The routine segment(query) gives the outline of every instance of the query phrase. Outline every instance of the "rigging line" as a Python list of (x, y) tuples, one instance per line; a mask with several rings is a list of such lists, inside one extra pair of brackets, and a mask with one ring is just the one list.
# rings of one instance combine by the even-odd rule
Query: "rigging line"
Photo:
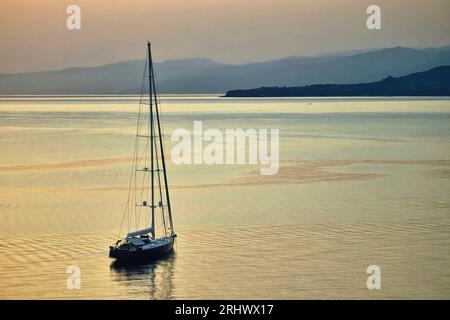
[[(143, 180), (142, 197), (144, 197), (144, 191), (145, 193), (145, 198), (148, 199), (150, 198), (150, 193), (149, 195), (150, 189), (149, 190), (150, 177), (145, 173), (147, 172), (143, 172)], [(144, 211), (146, 212), (144, 219), (144, 222), (145, 226), (148, 226), (150, 222), (149, 223), (150, 218), (148, 212), (148, 210)], [(148, 143), (148, 139), (146, 139), (146, 155), (148, 155)], [(148, 157), (149, 156), (147, 156), (145, 160), (145, 167), (148, 168), (148, 163), (147, 165)]]
[[(134, 185), (133, 190), (134, 204), (138, 203), (137, 202), (137, 189), (136, 191), (137, 185), (137, 173), (136, 168), (137, 168), (139, 164), (137, 156), (139, 155), (138, 151), (139, 147), (139, 145), (140, 144), (136, 143), (136, 151), (135, 158), (136, 156), (135, 164), (134, 169), (135, 167), (134, 174)], [(136, 217), (137, 213), (135, 208), (134, 211), (134, 216), (135, 228), (136, 226)]]
[[(143, 201), (144, 197), (144, 193), (146, 189), (146, 184), (145, 184), (147, 176), (144, 174), (142, 176), (142, 187), (140, 190), (140, 197), (141, 202)], [(144, 167), (146, 167), (148, 158), (147, 156), (148, 150), (148, 141), (146, 138), (145, 150), (144, 148), (143, 154), (145, 154), (144, 161)], [(141, 217), (142, 210), (141, 209), (143, 208), (139, 208), (138, 211), (138, 217), (137, 222), (136, 229), (139, 229)], [(138, 169), (137, 167), (136, 170)]]
[(152, 214), (152, 227), (151, 225), (152, 233), (152, 238), (155, 239), (155, 231), (154, 200), (154, 172), (153, 149), (154, 145), (153, 128), (154, 123), (153, 122), (152, 88), (153, 66), (151, 51), (151, 47), (150, 42), (147, 43), (148, 49), (148, 60), (149, 60), (148, 64), (149, 80), (148, 78), (149, 84), (149, 91), (150, 113), (150, 122), (151, 128), (150, 132), (151, 136), (151, 180), (151, 199), (152, 208), (151, 206)]
[[(143, 80), (143, 84), (141, 92), (139, 109), (138, 122), (138, 130), (136, 140), (137, 138), (136, 145), (136, 161), (134, 171), (135, 175), (134, 176), (134, 189), (133, 187), (134, 203), (136, 204), (138, 201), (138, 180), (137, 169), (141, 164), (142, 159), (143, 157), (146, 161), (146, 157), (144, 157), (139, 153), (140, 147), (140, 141), (137, 139), (142, 130), (144, 126), (146, 117), (145, 106), (146, 106), (144, 96), (145, 87), (146, 79), (147, 60), (146, 58), (146, 62), (144, 70)], [(135, 228), (137, 229), (139, 228), (139, 224), (141, 213), (141, 206), (137, 210), (135, 205), (133, 211), (134, 215)], [(142, 154), (146, 153), (144, 149)]]
[[(134, 184), (135, 200), (135, 204), (137, 204), (139, 197), (139, 193), (142, 201), (142, 190), (139, 186), (144, 184), (145, 180), (144, 176), (141, 184), (139, 181), (139, 178), (137, 172), (137, 170), (141, 165), (144, 160), (144, 166), (147, 159), (146, 155), (147, 143), (141, 153), (138, 152), (136, 156), (137, 156), (135, 168), (135, 179)], [(137, 210), (135, 206), (134, 212), (135, 222), (135, 229), (139, 229), (140, 222), (142, 210), (140, 206)], [(142, 119), (146, 119), (145, 104), (141, 104), (140, 123), (140, 131), (142, 131), (142, 127), (144, 127)], [(141, 150), (141, 141), (137, 141), (138, 147)]]
[[(140, 145), (136, 138), (135, 145), (135, 152), (133, 164), (133, 171), (134, 169), (135, 171), (138, 166), (140, 161), (139, 154)], [(142, 95), (141, 93), (140, 101), (138, 118), (137, 131), (137, 135), (141, 129), (142, 123), (142, 116), (143, 112), (142, 107), (143, 109), (142, 100)], [(135, 209), (133, 209), (134, 206), (131, 207), (131, 213), (129, 210), (129, 226), (131, 226), (131, 220), (134, 212), (134, 215), (135, 225), (137, 224), (136, 221), (136, 214), (137, 214)], [(136, 198), (137, 196), (136, 187), (137, 181), (137, 177), (135, 174), (134, 178), (133, 183), (134, 181), (134, 187), (132, 188), (133, 198), (137, 199)], [(145, 71), (144, 73), (143, 80), (143, 84), (141, 88), (141, 92), (145, 91), (144, 90), (145, 78)]]
[[(125, 216), (129, 217), (130, 216), (129, 212), (130, 208), (129, 203), (132, 184), (132, 175), (134, 170), (133, 165), (134, 167), (134, 159), (133, 162), (131, 169), (129, 182), (128, 195), (127, 200), (122, 219), (119, 229), (119, 233), (118, 238), (120, 238), (120, 236), (125, 218)], [(139, 104), (139, 113), (140, 115), (140, 110), (142, 99), (142, 93), (144, 88), (145, 80), (145, 73), (147, 65), (147, 60), (146, 58), (145, 64), (144, 71), (141, 83), (140, 101)], [(137, 133), (139, 125), (139, 120), (138, 123), (136, 126), (136, 133), (134, 151), (133, 149), (134, 156), (135, 154), (136, 144), (138, 140), (137, 135)], [(127, 218), (128, 226), (128, 231), (129, 229), (129, 222)], [(138, 118), (139, 119), (139, 115)]]
[[(166, 221), (169, 221), (171, 226), (172, 224), (171, 219), (169, 215), (169, 213), (164, 211), (164, 207), (163, 205), (161, 214), (163, 223), (164, 232), (164, 236), (167, 236), (167, 228)], [(163, 131), (164, 133), (164, 123), (162, 120), (162, 116), (158, 111), (158, 115), (160, 116), (160, 128), (159, 126), (160, 133), (158, 133), (162, 136), (164, 136)], [(165, 191), (168, 187), (166, 184), (162, 185), (160, 180), (160, 188), (165, 188)], [(159, 108), (160, 106), (161, 108), (161, 101), (159, 96), (157, 96), (158, 98), (157, 103)], [(155, 91), (157, 88), (157, 80), (156, 82), (157, 77), (155, 73)], [(158, 180), (161, 177), (160, 172), (158, 172)], [(164, 201), (168, 202), (169, 200), (167, 197), (168, 195), (166, 194), (166, 200)], [(161, 153), (161, 157), (164, 157), (163, 150)], [(160, 194), (161, 200), (165, 197), (161, 196)], [(170, 229), (171, 233), (172, 231), (172, 226)], [(163, 184), (166, 180), (164, 178)], [(161, 192), (163, 191), (160, 189), (160, 193)], [(166, 220), (166, 216), (167, 214), (167, 218)]]
[[(145, 104), (145, 100), (143, 103), (143, 93), (145, 89), (145, 69), (144, 67), (143, 84), (141, 90), (138, 119), (137, 128), (136, 140), (135, 145), (136, 151), (134, 157), (134, 170), (133, 191), (133, 195), (134, 203), (136, 203), (138, 194), (137, 188), (138, 180), (137, 174), (136, 170), (139, 166), (142, 158), (139, 153), (140, 146), (140, 142), (137, 138), (142, 129), (142, 123), (143, 113), (145, 116), (145, 112), (143, 110)], [(129, 216), (130, 224), (133, 216), (134, 218), (134, 222), (136, 230), (138, 227), (138, 216), (140, 216), (140, 207), (139, 209), (139, 213), (135, 206), (132, 206), (131, 212)], [(146, 64), (147, 66), (147, 59)]]
[[(163, 134), (164, 130), (164, 122), (163, 120), (164, 116), (162, 113), (158, 112), (159, 118), (160, 118), (159, 123), (160, 121), (161, 131), (162, 133), (160, 133), (163, 135), (162, 139), (164, 144), (165, 141), (165, 135)], [(155, 94), (155, 96), (158, 91), (157, 89), (158, 87), (157, 77), (156, 73), (153, 75), (155, 80), (154, 86)], [(161, 108), (161, 106), (160, 97), (158, 96), (157, 95), (158, 99), (157, 103), (159, 108)], [(161, 111), (160, 109), (159, 111)]]
[[(157, 112), (157, 116), (159, 116), (159, 124), (158, 122), (159, 135), (162, 136), (162, 143), (164, 143), (165, 135), (163, 134), (164, 132), (164, 121), (162, 121), (162, 116), (159, 112), (158, 107), (161, 107), (160, 97), (157, 94), (157, 75), (152, 69), (153, 77), (154, 81), (153, 86), (155, 94), (155, 101)], [(164, 205), (162, 208), (162, 218), (164, 225), (164, 230), (165, 236), (167, 231), (165, 216), (164, 211)], [(164, 185), (164, 189), (168, 189), (168, 185)], [(160, 172), (158, 172), (158, 179), (160, 179)], [(160, 181), (160, 183), (160, 189), (162, 186)], [(161, 156), (164, 157), (164, 156), (161, 152)], [(167, 202), (169, 202), (169, 199), (166, 199)], [(161, 201), (163, 199), (162, 195), (161, 197)], [(168, 221), (169, 219), (170, 218), (168, 214)], [(168, 194), (165, 195), (168, 196)], [(162, 149), (162, 144), (161, 147)]]
[[(155, 94), (157, 97), (157, 104), (161, 109), (161, 106), (160, 97), (156, 95), (157, 92), (158, 92), (157, 87), (157, 75), (155, 72), (153, 76), (155, 80), (154, 87)], [(158, 113), (160, 118), (161, 134), (162, 135), (163, 135), (163, 142), (164, 144), (165, 135), (163, 134), (164, 130), (164, 126), (163, 115)]]
[[(155, 144), (156, 148), (155, 149), (156, 159), (157, 177), (158, 179), (159, 193), (161, 205), (161, 217), (162, 225), (164, 232), (164, 236), (166, 236), (166, 226), (164, 214), (164, 202), (162, 192), (161, 178), (160, 171), (158, 153), (158, 148), (156, 142)], [(155, 128), (154, 131), (155, 133)]]
[[(140, 157), (140, 161), (138, 166), (137, 166), (136, 170), (140, 167), (142, 166), (142, 161), (145, 168), (147, 166), (148, 158), (148, 141), (146, 138), (145, 142), (145, 146)], [(139, 191), (137, 186), (136, 189), (140, 194), (140, 202), (143, 202), (145, 190), (146, 190), (146, 175), (142, 175), (142, 182), (138, 184), (140, 185), (139, 189)], [(143, 210), (145, 212), (146, 212), (145, 208), (141, 207), (140, 206), (137, 210), (137, 216), (136, 229), (140, 229), (140, 223)], [(144, 117), (142, 118), (146, 119), (147, 117), (146, 112), (144, 112)], [(142, 108), (147, 109), (146, 104), (144, 104)], [(141, 123), (143, 129), (145, 123)], [(145, 125), (146, 129), (148, 129), (149, 130), (147, 125)], [(146, 213), (145, 215), (144, 213), (144, 221), (145, 219)], [(136, 183), (137, 185), (137, 180)]]
[[(146, 139), (148, 146), (148, 142), (149, 140), (151, 144), (152, 142), (152, 146), (151, 150), (154, 146), (154, 133), (153, 135), (151, 131), (152, 127), (150, 121), (148, 123), (148, 133), (149, 139)], [(148, 184), (146, 185), (147, 195), (147, 199), (151, 198), (150, 197), (150, 185), (149, 187), (150, 180), (151, 178), (147, 180)], [(151, 222), (150, 220), (151, 216), (147, 214), (146, 219), (147, 226), (148, 224), (149, 226)], [(153, 112), (152, 107), (149, 100), (148, 108), (149, 112)], [(154, 174), (153, 170), (149, 173), (152, 175)], [(150, 205), (154, 206), (154, 202)], [(148, 176), (146, 175), (144, 174), (144, 176)], [(151, 88), (148, 89), (151, 90)], [(151, 99), (150, 96), (149, 99)]]
[[(173, 227), (173, 223), (171, 211), (171, 206), (167, 178), (167, 173), (164, 156), (163, 138), (160, 133), (159, 137), (162, 159), (163, 171), (165, 187), (165, 191), (166, 195), (168, 211), (170, 229), (172, 234), (174, 231)], [(158, 109), (158, 104), (156, 98), (155, 99), (155, 107), (158, 129), (161, 134), (161, 123), (161, 122)], [(156, 92), (156, 86), (155, 82), (154, 71), (152, 67), (151, 72), (152, 74), (153, 88), (155, 91), (155, 96), (157, 95)], [(149, 53), (149, 54), (151, 58), (151, 53)]]
[[(153, 72), (153, 76), (155, 80), (154, 83), (154, 87), (155, 97), (158, 99), (156, 100), (155, 98), (155, 103), (157, 104), (157, 107), (161, 108), (161, 105), (160, 98), (157, 94), (157, 74)], [(158, 113), (160, 125), (160, 135), (162, 135), (162, 138), (164, 144), (165, 135), (163, 134), (164, 132), (164, 125), (163, 116), (159, 111)], [(160, 111), (160, 110), (161, 109), (157, 110)]]

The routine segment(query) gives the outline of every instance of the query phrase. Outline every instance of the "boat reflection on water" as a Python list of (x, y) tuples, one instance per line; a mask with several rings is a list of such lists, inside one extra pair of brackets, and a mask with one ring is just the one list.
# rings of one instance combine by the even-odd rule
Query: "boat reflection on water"
[(176, 256), (175, 252), (173, 252), (168, 255), (150, 263), (124, 263), (117, 260), (111, 263), (110, 269), (115, 281), (121, 285), (125, 286), (128, 292), (129, 289), (131, 296), (133, 293), (141, 295), (143, 291), (147, 291), (150, 299), (173, 299), (174, 297), (173, 293), (174, 289), (173, 279)]

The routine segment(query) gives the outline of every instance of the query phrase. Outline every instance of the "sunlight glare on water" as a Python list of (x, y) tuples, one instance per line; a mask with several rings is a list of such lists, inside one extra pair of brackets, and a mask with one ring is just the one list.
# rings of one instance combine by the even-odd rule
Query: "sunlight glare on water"
[[(161, 97), (175, 230), (178, 235), (175, 254), (157, 263), (131, 268), (115, 265), (108, 257), (108, 248), (116, 239), (126, 200), (139, 98), (132, 96), (6, 96), (0, 98), (0, 235), (1, 245), (0, 258), (1, 298), (160, 299), (224, 298), (228, 299), (373, 298), (450, 298), (450, 99), (363, 99), (228, 99), (210, 95), (173, 95)], [(202, 120), (204, 128), (263, 128), (280, 130), (280, 170), (276, 176), (261, 176), (258, 165), (174, 165), (170, 160), (170, 133), (177, 128), (193, 129), (193, 121)], [(382, 290), (368, 290), (366, 268), (374, 263), (382, 269)], [(79, 265), (81, 272), (81, 289), (67, 289), (68, 265)]]

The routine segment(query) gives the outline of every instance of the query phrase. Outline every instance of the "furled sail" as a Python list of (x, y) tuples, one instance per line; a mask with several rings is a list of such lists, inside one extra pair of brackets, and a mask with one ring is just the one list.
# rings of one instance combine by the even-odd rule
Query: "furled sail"
[(147, 234), (152, 232), (152, 229), (151, 228), (148, 228), (144, 229), (128, 233), (127, 236), (127, 238), (132, 237), (138, 236), (140, 235)]

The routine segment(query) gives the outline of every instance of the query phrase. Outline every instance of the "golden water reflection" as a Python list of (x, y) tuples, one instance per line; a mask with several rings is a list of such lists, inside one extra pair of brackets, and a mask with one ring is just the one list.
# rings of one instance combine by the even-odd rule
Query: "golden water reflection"
[[(115, 261), (111, 263), (110, 268), (113, 280), (121, 285), (126, 287), (130, 294), (136, 293), (136, 291), (147, 290), (149, 299), (156, 299), (160, 300), (173, 299), (174, 289), (174, 284), (173, 279), (176, 260), (176, 253), (174, 252), (152, 263), (142, 264), (126, 264)], [(144, 287), (147, 283), (148, 288)]]

